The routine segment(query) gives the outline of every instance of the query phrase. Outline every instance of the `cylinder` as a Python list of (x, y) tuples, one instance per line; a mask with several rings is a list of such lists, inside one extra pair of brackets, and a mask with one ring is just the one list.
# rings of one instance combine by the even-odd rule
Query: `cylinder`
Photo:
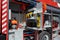
[(60, 8), (56, 8), (51, 6), (47, 6), (47, 10), (49, 10), (55, 13), (60, 13)]

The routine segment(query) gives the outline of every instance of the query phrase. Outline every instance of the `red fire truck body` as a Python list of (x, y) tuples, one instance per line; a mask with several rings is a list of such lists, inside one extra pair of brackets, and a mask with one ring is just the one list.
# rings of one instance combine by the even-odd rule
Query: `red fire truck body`
[[(7, 0), (0, 0), (0, 34), (6, 34), (6, 40), (8, 40), (8, 13), (9, 5), (8, 7), (9, 1)], [(36, 2), (42, 2), (42, 4), (45, 5), (45, 4), (53, 7), (54, 8), (60, 8), (58, 5), (58, 3), (53, 1), (54, 0), (36, 0)], [(21, 7), (22, 10), (25, 10), (27, 7), (28, 6), (30, 5), (23, 2), (18, 2), (14, 0), (11, 1), (18, 4), (19, 4), (23, 5)], [(45, 10), (47, 9), (42, 9)], [(44, 7), (46, 6), (42, 6)], [(44, 17), (43, 16), (43, 18), (44, 18)], [(44, 21), (44, 20), (43, 19), (43, 21)]]

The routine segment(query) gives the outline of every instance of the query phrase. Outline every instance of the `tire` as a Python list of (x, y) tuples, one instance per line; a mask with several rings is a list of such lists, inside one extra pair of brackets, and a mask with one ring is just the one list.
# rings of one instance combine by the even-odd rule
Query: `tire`
[(47, 32), (49, 32), (51, 40), (52, 40), (52, 28), (50, 27), (45, 29), (47, 29)]
[(24, 40), (30, 40), (30, 38), (28, 37), (24, 37)]
[(48, 32), (44, 31), (40, 33), (39, 36), (39, 40), (51, 40), (50, 35)]

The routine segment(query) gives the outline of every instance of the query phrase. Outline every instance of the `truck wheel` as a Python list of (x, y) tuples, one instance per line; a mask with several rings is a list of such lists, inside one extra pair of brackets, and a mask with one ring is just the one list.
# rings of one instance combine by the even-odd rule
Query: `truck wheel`
[(44, 31), (40, 33), (39, 36), (39, 40), (52, 40), (50, 38), (50, 34), (48, 32)]
[(28, 37), (24, 37), (24, 40), (30, 40), (30, 38)]

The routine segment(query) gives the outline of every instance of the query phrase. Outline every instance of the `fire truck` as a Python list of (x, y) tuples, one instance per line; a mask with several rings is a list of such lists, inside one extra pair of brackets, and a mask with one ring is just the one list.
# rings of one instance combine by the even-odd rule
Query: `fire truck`
[[(59, 15), (60, 11), (60, 4), (57, 2), (60, 2), (60, 1), (56, 2), (56, 0), (52, 0), (54, 1), (50, 0), (49, 1), (47, 0), (8, 0), (10, 1), (6, 0), (0, 0), (0, 33), (1, 37), (0, 35), (1, 40), (52, 40), (54, 36), (54, 33), (58, 31), (58, 34), (59, 33), (58, 29), (59, 31), (60, 23), (59, 19), (60, 21), (59, 17), (60, 19), (60, 13)], [(12, 17), (16, 17), (16, 19), (18, 22), (18, 28), (17, 29), (11, 28), (10, 30), (9, 26), (11, 27), (13, 26), (10, 26), (11, 23), (8, 23), (14, 18)], [(14, 26), (16, 26), (15, 24)]]

